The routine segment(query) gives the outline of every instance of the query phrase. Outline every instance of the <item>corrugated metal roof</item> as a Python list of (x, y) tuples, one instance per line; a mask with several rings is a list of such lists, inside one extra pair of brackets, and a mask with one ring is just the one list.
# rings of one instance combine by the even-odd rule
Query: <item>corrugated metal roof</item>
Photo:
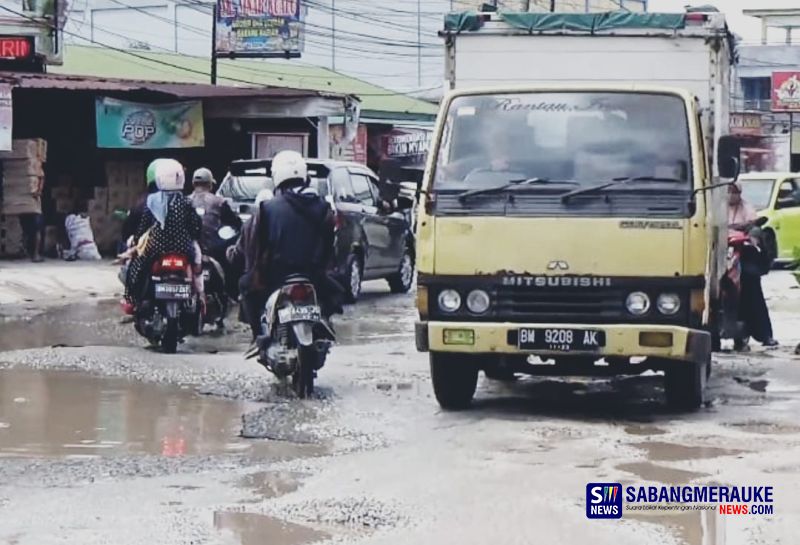
[(253, 98), (306, 98), (313, 97), (344, 98), (344, 94), (272, 86), (256, 87), (230, 86), (195, 83), (181, 83), (140, 80), (59, 74), (45, 74), (14, 72), (1, 72), (0, 81), (22, 88), (35, 89), (54, 89), (117, 92), (146, 91), (165, 94), (178, 98), (193, 98), (197, 99), (230, 97)]

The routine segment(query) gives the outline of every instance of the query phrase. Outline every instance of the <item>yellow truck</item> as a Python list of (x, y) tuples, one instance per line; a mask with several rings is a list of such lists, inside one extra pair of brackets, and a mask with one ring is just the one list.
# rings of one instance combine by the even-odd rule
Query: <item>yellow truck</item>
[(713, 347), (718, 339), (719, 281), (726, 269), (726, 180), (737, 176), (739, 151), (727, 132), (728, 79), (731, 59), (730, 38), (723, 16), (717, 13), (665, 14), (504, 14), (455, 14), (446, 18), (445, 36), (451, 92), (443, 99), (423, 184), (417, 223), (418, 307), (417, 350), (429, 352), (434, 395), (444, 409), (463, 409), (471, 404), (480, 370), (490, 378), (510, 379), (514, 374), (600, 376), (639, 374), (646, 370), (664, 371), (666, 400), (677, 409), (694, 409), (702, 405)]

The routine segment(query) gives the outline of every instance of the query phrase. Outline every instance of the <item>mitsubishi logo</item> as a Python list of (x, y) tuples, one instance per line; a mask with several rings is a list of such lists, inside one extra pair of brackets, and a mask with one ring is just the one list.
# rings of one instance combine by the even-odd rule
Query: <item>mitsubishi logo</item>
[(560, 270), (565, 271), (569, 270), (569, 266), (567, 262), (563, 261), (551, 261), (546, 268), (549, 270)]

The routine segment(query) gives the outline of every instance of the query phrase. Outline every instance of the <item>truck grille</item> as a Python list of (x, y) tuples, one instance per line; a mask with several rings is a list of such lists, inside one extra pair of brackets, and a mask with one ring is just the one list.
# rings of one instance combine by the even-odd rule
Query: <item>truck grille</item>
[(494, 318), (514, 322), (586, 323), (605, 323), (632, 318), (625, 309), (625, 301), (628, 291), (620, 289), (608, 288), (579, 289), (565, 288), (532, 289), (528, 287), (502, 286), (497, 289), (494, 299)]

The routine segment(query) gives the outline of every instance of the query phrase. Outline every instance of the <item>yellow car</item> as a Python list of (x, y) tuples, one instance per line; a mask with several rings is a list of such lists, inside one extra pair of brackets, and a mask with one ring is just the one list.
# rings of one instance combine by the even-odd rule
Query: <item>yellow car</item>
[(739, 179), (743, 192), (743, 198), (755, 208), (760, 216), (766, 216), (769, 221), (764, 227), (767, 244), (767, 251), (779, 262), (789, 262), (794, 260), (794, 248), (800, 249), (800, 173), (782, 172), (755, 172), (742, 175)]

